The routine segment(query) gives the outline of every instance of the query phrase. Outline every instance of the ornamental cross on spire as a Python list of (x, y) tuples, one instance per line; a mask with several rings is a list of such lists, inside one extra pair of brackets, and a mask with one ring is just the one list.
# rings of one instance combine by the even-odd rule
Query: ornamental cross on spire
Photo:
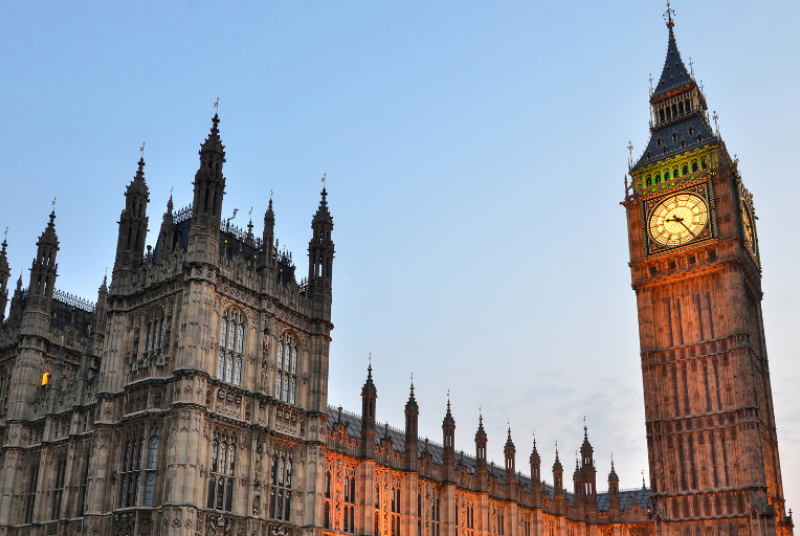
[(671, 28), (674, 26), (674, 22), (672, 18), (675, 14), (675, 11), (671, 7), (670, 1), (667, 0), (666, 4), (667, 8), (666, 12), (664, 13), (664, 17), (668, 27)]

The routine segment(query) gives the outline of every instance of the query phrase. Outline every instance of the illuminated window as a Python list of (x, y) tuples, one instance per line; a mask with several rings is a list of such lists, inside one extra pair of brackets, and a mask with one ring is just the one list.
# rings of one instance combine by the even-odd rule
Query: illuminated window
[(217, 378), (222, 381), (236, 385), (242, 385), (243, 352), (244, 348), (245, 328), (244, 316), (238, 312), (230, 310), (225, 312), (222, 317), (220, 326), (219, 349), (217, 372)]
[(652, 185), (652, 179), (649, 175), (646, 179), (646, 186), (648, 186), (648, 187)]
[(281, 401), (290, 404), (296, 404), (297, 378), (297, 356), (298, 352), (296, 340), (293, 335), (286, 333), (281, 338), (278, 345), (277, 365), (275, 397)]
[(661, 181), (661, 175), (659, 174), (655, 174), (654, 179), (654, 184), (659, 184)]
[(51, 376), (51, 374), (47, 371), (43, 373), (42, 378), (42, 386), (47, 385)]

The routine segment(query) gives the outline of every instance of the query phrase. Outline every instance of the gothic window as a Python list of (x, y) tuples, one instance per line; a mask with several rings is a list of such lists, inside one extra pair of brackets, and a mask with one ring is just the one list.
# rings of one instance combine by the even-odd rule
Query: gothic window
[(654, 184), (659, 184), (661, 181), (661, 176), (658, 172), (654, 177)]
[(51, 520), (58, 520), (61, 516), (62, 502), (64, 487), (66, 464), (66, 455), (64, 454), (57, 459), (56, 474), (52, 492), (52, 503)]
[(164, 331), (164, 324), (163, 311), (158, 310), (151, 313), (145, 331), (145, 353), (154, 352), (160, 352), (163, 343)]
[(142, 468), (141, 464), (144, 447), (144, 442), (140, 431), (132, 431), (128, 433), (128, 439), (125, 444), (125, 449), (123, 453), (123, 462), (120, 474), (120, 492), (118, 506), (120, 508), (137, 506), (139, 486), (141, 480), (141, 476), (140, 472)]
[(417, 503), (417, 515), (418, 519), (417, 524), (418, 531), (417, 532), (417, 536), (422, 536), (422, 495), (423, 494), (419, 493)]
[(298, 352), (296, 340), (293, 335), (286, 333), (281, 338), (278, 345), (277, 366), (275, 397), (281, 401), (290, 404), (296, 404), (297, 376), (297, 356)]
[(673, 178), (678, 178), (679, 176), (679, 170), (677, 167), (673, 169)]
[(236, 385), (242, 385), (242, 375), (245, 329), (244, 315), (235, 310), (229, 310), (223, 314), (220, 327), (219, 348), (217, 371), (217, 376), (219, 380)]
[(435, 494), (431, 502), (431, 529), (430, 536), (440, 536), (440, 500), (437, 493)]
[(154, 493), (157, 461), (159, 440), (159, 427), (153, 426), (151, 430), (148, 448), (148, 455), (145, 476), (145, 483), (144, 506), (152, 506)]
[(214, 436), (211, 446), (211, 458), (208, 487), (207, 502), (207, 508), (212, 509), (228, 511), (232, 510), (234, 476), (235, 469), (236, 453), (235, 437), (228, 437), (225, 433)]
[(25, 518), (25, 523), (32, 524), (36, 496), (38, 487), (39, 466), (38, 463), (32, 467), (31, 466), (28, 487), (28, 492), (25, 498), (26, 509)]
[[(272, 463), (270, 493), (270, 507), (269, 514), (271, 518), (286, 521), (290, 521), (291, 507), (292, 483), (292, 459), (282, 454), (273, 456)], [(327, 500), (325, 504), (330, 504)]]
[(652, 185), (652, 178), (649, 176), (647, 176), (646, 179), (646, 186), (648, 186), (648, 187)]
[[(708, 166), (707, 161), (704, 157), (701, 161), (701, 168), (703, 169), (707, 169)], [(701, 137), (702, 136), (698, 135), (698, 141), (700, 141)]]
[(348, 467), (347, 471), (348, 475), (345, 477), (344, 488), (344, 500), (345, 504), (343, 510), (343, 531), (347, 533), (356, 533), (355, 522), (355, 517), (354, 513), (356, 500), (356, 482), (354, 470)]
[(656, 142), (659, 147), (663, 144), (661, 143), (663, 143), (661, 138), (657, 138)]
[(688, 133), (690, 136), (694, 134), (694, 128), (690, 126), (688, 130)]
[[(331, 528), (330, 520), (331, 498), (331, 472), (329, 469), (325, 474), (325, 485), (324, 528), (329, 529)], [(276, 474), (272, 474), (272, 478), (274, 482), (277, 479)], [(277, 471), (277, 467), (273, 464), (273, 471)]]
[(691, 165), (691, 168), (692, 172), (696, 172), (698, 169), (698, 165), (697, 161), (693, 161)]
[(670, 172), (668, 169), (666, 172), (665, 170), (663, 177), (665, 182), (670, 180), (671, 177)]
[(86, 449), (85, 463), (83, 473), (83, 477), (81, 485), (80, 496), (80, 504), (78, 510), (78, 514), (81, 515), (85, 513), (86, 507), (86, 501), (88, 489), (88, 485), (90, 462), (90, 457), (91, 451), (88, 446)]
[(401, 536), (401, 516), (400, 487), (392, 487), (391, 494), (391, 511), (392, 515), (391, 520), (391, 532), (392, 536)]
[[(688, 165), (684, 165), (682, 169), (682, 175), (688, 175), (689, 173), (689, 169)], [(684, 144), (685, 146), (685, 142), (681, 142)]]

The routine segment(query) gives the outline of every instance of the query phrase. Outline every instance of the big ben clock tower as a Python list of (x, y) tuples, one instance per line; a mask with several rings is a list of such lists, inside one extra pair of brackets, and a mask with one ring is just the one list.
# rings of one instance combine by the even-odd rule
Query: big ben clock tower
[(656, 534), (680, 536), (789, 536), (794, 525), (785, 513), (776, 430), (761, 307), (761, 269), (753, 198), (718, 132), (711, 127), (705, 96), (681, 58), (675, 39), (673, 15), (668, 3), (667, 22), (669, 40), (664, 70), (651, 92), (651, 136), (642, 157), (631, 165), (629, 186), (623, 203), (627, 216), (632, 284), (637, 299), (651, 489), (651, 502)]

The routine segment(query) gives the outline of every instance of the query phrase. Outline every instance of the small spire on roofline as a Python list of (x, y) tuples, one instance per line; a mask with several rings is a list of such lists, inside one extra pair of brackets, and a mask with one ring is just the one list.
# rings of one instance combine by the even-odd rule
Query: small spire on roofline
[(674, 22), (672, 17), (675, 15), (675, 11), (671, 7), (670, 1), (667, 0), (666, 4), (667, 8), (666, 12), (664, 14), (664, 18), (666, 22), (668, 28), (674, 28)]

